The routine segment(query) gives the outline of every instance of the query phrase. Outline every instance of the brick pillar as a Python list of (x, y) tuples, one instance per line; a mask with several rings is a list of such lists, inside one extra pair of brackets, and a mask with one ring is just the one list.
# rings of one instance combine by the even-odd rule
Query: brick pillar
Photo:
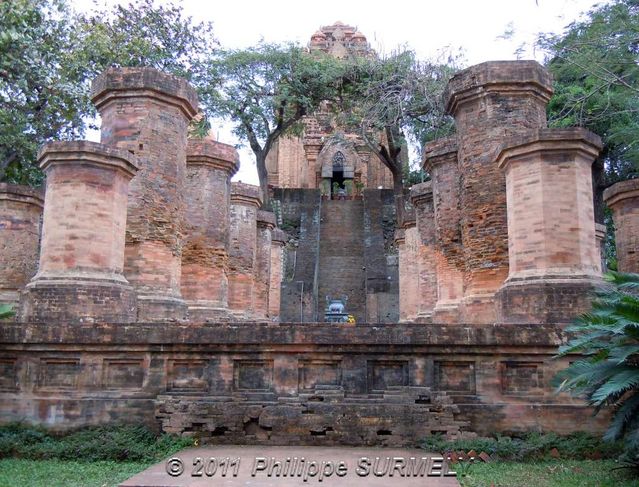
[(264, 320), (268, 319), (269, 299), (269, 293), (271, 273), (271, 260), (272, 232), (276, 225), (275, 216), (272, 212), (258, 210), (256, 219), (257, 227), (256, 254), (255, 275), (253, 293), (253, 306), (255, 319)]
[(413, 185), (410, 191), (411, 201), (415, 209), (417, 233), (418, 237), (416, 259), (414, 267), (418, 269), (418, 301), (416, 321), (424, 323), (432, 322), (435, 305), (437, 301), (437, 282), (435, 240), (435, 226), (433, 204), (433, 195), (431, 181)]
[(615, 225), (615, 235), (618, 267), (618, 271), (629, 273), (639, 273), (639, 178), (616, 183), (605, 190), (604, 195), (605, 202), (612, 211)]
[(21, 304), (22, 321), (135, 322), (135, 293), (123, 275), (123, 268), (128, 186), (137, 169), (134, 159), (128, 152), (93, 142), (80, 141), (76, 142), (56, 142), (45, 145), (39, 155), (40, 166), (46, 173), (46, 189), (40, 257), (38, 272), (26, 287)]
[(37, 272), (41, 222), (44, 199), (44, 192), (40, 189), (33, 188), (26, 186), (0, 183), (0, 304), (8, 304), (17, 305), (19, 301), (19, 293)]
[(508, 239), (505, 178), (495, 163), (495, 152), (505, 137), (523, 133), (546, 126), (546, 106), (551, 94), (551, 77), (543, 67), (534, 61), (496, 61), (483, 63), (469, 68), (457, 74), (450, 80), (447, 90), (447, 111), (455, 117), (458, 146), (458, 161), (461, 177), (460, 207), (461, 211), (461, 228), (465, 263), (462, 320), (468, 323), (494, 323), (496, 313), (494, 295), (508, 275)]
[(437, 283), (437, 300), (434, 310), (433, 321), (439, 323), (460, 323), (460, 307), (464, 292), (463, 284), (465, 263), (461, 235), (461, 226), (459, 205), (460, 193), (460, 177), (457, 159), (457, 145), (455, 137), (438, 139), (425, 146), (424, 155), (424, 167), (431, 177), (433, 197), (435, 235), (435, 252)]
[(190, 319), (195, 321), (218, 320), (228, 318), (228, 267), (230, 200), (231, 177), (236, 173), (239, 167), (239, 156), (234, 147), (208, 139), (189, 139), (187, 149), (187, 174), (185, 187), (186, 215), (187, 227), (182, 255), (181, 292), (188, 305)]
[(259, 187), (239, 182), (232, 183), (231, 196), (230, 224), (229, 273), (229, 294), (228, 298), (230, 313), (239, 320), (248, 320), (253, 318), (253, 290), (255, 270), (257, 235), (257, 211), (261, 204), (261, 196)]
[(272, 233), (270, 283), (268, 312), (269, 318), (273, 321), (280, 322), (281, 287), (281, 283), (283, 278), (283, 273), (284, 247), (288, 239), (285, 231), (275, 228)]
[(599, 251), (600, 263), (600, 271), (603, 273), (607, 272), (607, 266), (605, 248), (605, 242), (606, 238), (607, 228), (605, 224), (595, 223), (595, 233), (598, 251)]
[(125, 258), (125, 275), (135, 288), (138, 299), (138, 321), (179, 320), (187, 317), (187, 308), (180, 291), (182, 250), (184, 230), (184, 189), (186, 169), (187, 128), (190, 120), (196, 115), (198, 102), (195, 90), (183, 79), (160, 72), (152, 68), (110, 68), (93, 81), (92, 99), (102, 117), (101, 142), (130, 151), (138, 157), (140, 171), (130, 185), (128, 207)]
[(602, 146), (599, 137), (581, 128), (542, 129), (508, 139), (498, 152), (497, 163), (505, 172), (507, 188), (509, 252), (510, 269), (508, 278), (498, 293), (498, 321), (504, 323), (547, 323), (570, 322), (580, 313), (590, 309), (591, 293), (600, 281), (600, 254), (596, 244), (592, 188), (591, 167)]
[(395, 241), (398, 246), (399, 254), (399, 292), (400, 322), (414, 322), (417, 318), (419, 302), (419, 268), (417, 264), (418, 252), (420, 245), (420, 239), (416, 224), (415, 215), (413, 211), (407, 211), (404, 216), (401, 231), (396, 231)]

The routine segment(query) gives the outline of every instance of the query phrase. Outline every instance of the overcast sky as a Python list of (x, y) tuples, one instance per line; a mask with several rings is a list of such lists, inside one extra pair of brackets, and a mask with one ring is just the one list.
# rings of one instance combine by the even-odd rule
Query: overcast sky
[[(400, 45), (406, 45), (417, 51), (421, 58), (431, 58), (444, 48), (462, 49), (466, 66), (490, 60), (517, 59), (515, 52), (523, 44), (525, 53), (520, 57), (543, 61), (543, 53), (535, 51), (532, 45), (536, 32), (559, 32), (586, 11), (599, 2), (592, 0), (425, 0), (418, 1), (396, 0), (321, 0), (314, 2), (299, 0), (227, 0), (223, 1), (183, 0), (182, 4), (185, 12), (197, 21), (209, 20), (213, 22), (215, 36), (224, 47), (244, 47), (252, 45), (263, 39), (270, 42), (296, 41), (306, 46), (312, 34), (321, 26), (333, 24), (337, 20), (357, 27), (367, 37), (373, 48), (379, 52), (388, 52)], [(241, 152), (241, 168), (234, 179), (257, 184), (254, 159), (250, 150), (244, 148)], [(228, 127), (213, 127), (222, 142), (237, 144)], [(72, 0), (77, 10), (86, 10), (92, 7), (94, 0)], [(98, 0), (98, 5), (128, 4), (130, 1)], [(501, 38), (506, 30), (515, 32), (509, 39)]]

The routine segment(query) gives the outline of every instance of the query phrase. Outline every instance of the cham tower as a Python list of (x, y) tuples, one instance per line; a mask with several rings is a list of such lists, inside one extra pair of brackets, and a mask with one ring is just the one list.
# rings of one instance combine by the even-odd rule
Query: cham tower
[[(269, 185), (276, 188), (298, 188), (321, 189), (332, 193), (336, 183), (343, 189), (347, 189), (351, 183), (353, 188), (392, 188), (392, 177), (390, 172), (375, 155), (371, 153), (362, 138), (334, 125), (330, 118), (328, 110), (324, 109), (315, 114), (304, 119), (305, 128), (303, 136), (283, 137), (275, 144), (267, 159)], [(312, 35), (308, 46), (309, 52), (323, 52), (339, 58), (376, 56), (365, 36), (354, 27), (338, 21), (332, 25), (322, 27)]]

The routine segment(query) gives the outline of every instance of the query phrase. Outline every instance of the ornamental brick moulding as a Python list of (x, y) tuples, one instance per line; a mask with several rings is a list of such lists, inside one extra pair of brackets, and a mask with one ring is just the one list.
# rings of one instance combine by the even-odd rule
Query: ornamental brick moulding
[(616, 183), (604, 191), (604, 200), (613, 212), (613, 218), (615, 225), (615, 234), (618, 264), (619, 271), (630, 273), (639, 273), (639, 178)]
[(431, 181), (413, 185), (410, 190), (410, 198), (415, 211), (416, 218), (417, 236), (416, 262), (418, 286), (418, 298), (416, 322), (432, 322), (434, 309), (437, 299), (437, 283), (435, 241), (435, 227), (433, 215), (433, 195)]
[(77, 322), (90, 322), (107, 321), (117, 323), (135, 321), (135, 293), (123, 275), (123, 264), (128, 186), (137, 169), (135, 158), (128, 152), (93, 142), (80, 141), (76, 142), (55, 142), (45, 145), (38, 156), (40, 167), (47, 175), (39, 271), (27, 286), (22, 297), (21, 314), (23, 321), (48, 322), (64, 321)]
[(239, 156), (235, 147), (207, 138), (205, 139), (188, 139), (186, 162), (187, 166), (187, 174), (185, 186), (186, 218), (186, 233), (182, 257), (181, 292), (189, 308), (189, 317), (193, 321), (225, 320), (228, 316), (228, 264), (230, 201), (230, 180), (239, 168)]
[(460, 188), (461, 229), (464, 253), (464, 297), (462, 303), (462, 321), (469, 323), (492, 323), (496, 318), (495, 294), (508, 275), (508, 240), (505, 179), (494, 161), (495, 150), (501, 145), (503, 138), (546, 126), (546, 106), (552, 93), (552, 80), (549, 72), (535, 61), (492, 61), (473, 66), (455, 75), (448, 84), (446, 95), (446, 110), (454, 116), (457, 133)]
[(460, 307), (464, 292), (463, 284), (464, 276), (464, 256), (461, 233), (460, 202), (460, 176), (457, 158), (458, 150), (456, 136), (434, 140), (426, 146), (424, 152), (424, 168), (431, 176), (433, 196), (433, 208), (437, 286), (437, 300), (433, 313), (433, 321), (440, 323), (458, 323), (460, 319)]
[(229, 308), (233, 317), (241, 321), (250, 319), (253, 315), (253, 292), (255, 276), (255, 271), (257, 236), (257, 213), (262, 201), (260, 187), (239, 182), (233, 182), (231, 192), (230, 231), (229, 266)]
[(44, 200), (44, 190), (26, 186), (0, 183), (0, 304), (10, 304), (14, 305), (18, 303), (20, 291), (37, 272), (41, 222)]
[(601, 138), (582, 128), (542, 129), (506, 140), (496, 156), (497, 164), (506, 172), (510, 274), (498, 294), (498, 320), (505, 323), (553, 323), (570, 322), (580, 313), (590, 308), (591, 293), (600, 282), (601, 267), (600, 256), (596, 241), (592, 190), (591, 167), (602, 146)]
[(139, 158), (140, 170), (131, 183), (129, 193), (125, 258), (125, 274), (136, 290), (138, 298), (138, 320), (143, 321), (180, 320), (187, 317), (187, 307), (180, 293), (182, 247), (184, 231), (184, 190), (186, 170), (187, 127), (190, 121), (197, 113), (198, 102), (196, 93), (186, 80), (149, 68), (110, 68), (93, 81), (91, 97), (102, 118), (101, 142), (131, 151)]
[(258, 210), (256, 217), (257, 229), (256, 252), (255, 275), (253, 294), (253, 302), (254, 318), (258, 320), (266, 320), (268, 317), (269, 299), (269, 294), (271, 271), (271, 260), (272, 232), (276, 225), (276, 221), (274, 213), (266, 211)]

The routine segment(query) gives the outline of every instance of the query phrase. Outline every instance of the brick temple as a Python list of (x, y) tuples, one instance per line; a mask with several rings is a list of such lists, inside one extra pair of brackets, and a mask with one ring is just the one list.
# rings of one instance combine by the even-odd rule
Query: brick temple
[[(579, 400), (553, 391), (549, 380), (573, 358), (552, 359), (566, 338), (564, 326), (588, 308), (592, 291), (601, 284), (603, 231), (594, 221), (591, 166), (602, 146), (599, 137), (581, 128), (547, 129), (545, 111), (553, 89), (549, 73), (535, 61), (494, 61), (470, 67), (451, 78), (446, 95), (447, 110), (455, 119), (456, 135), (429, 143), (422, 161), (432, 180), (411, 187), (409, 211), (398, 223), (388, 171), (348, 133), (339, 144), (325, 144), (331, 135), (319, 112), (303, 137), (281, 139), (269, 162), (275, 212), (264, 211), (259, 187), (230, 181), (240, 165), (236, 149), (211, 138), (189, 139), (186, 128), (198, 111), (197, 93), (185, 80), (148, 68), (108, 69), (93, 82), (92, 98), (102, 118), (101, 142), (51, 142), (41, 149), (38, 162), (46, 175), (45, 190), (0, 184), (0, 302), (15, 305), (18, 317), (0, 325), (0, 422), (26, 421), (60, 429), (122, 420), (143, 423), (220, 444), (409, 445), (432, 433), (450, 436), (531, 430), (557, 431), (602, 430), (607, 422)], [(614, 215), (620, 271), (638, 272), (639, 180), (617, 183), (604, 196)], [(340, 22), (314, 33), (310, 46), (341, 56), (370, 52), (364, 36)], [(355, 315), (357, 324), (322, 322), (326, 296), (347, 297), (347, 311)], [(348, 199), (332, 192), (350, 180), (360, 189)]]

